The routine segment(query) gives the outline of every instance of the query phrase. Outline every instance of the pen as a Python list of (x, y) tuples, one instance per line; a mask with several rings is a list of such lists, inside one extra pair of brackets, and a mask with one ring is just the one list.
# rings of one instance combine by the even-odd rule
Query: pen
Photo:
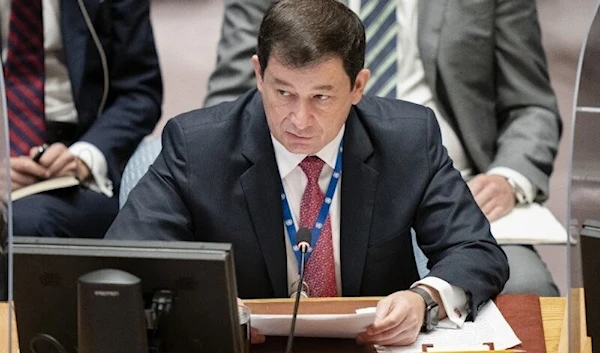
[(35, 155), (33, 156), (32, 160), (37, 163), (38, 163), (40, 159), (48, 147), (49, 147), (48, 144), (44, 144), (42, 145), (37, 147), (37, 151)]

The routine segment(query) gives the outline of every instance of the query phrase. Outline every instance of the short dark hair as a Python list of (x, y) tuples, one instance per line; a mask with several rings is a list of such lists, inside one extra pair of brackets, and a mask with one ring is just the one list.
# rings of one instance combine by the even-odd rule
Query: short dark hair
[(300, 68), (333, 57), (338, 57), (342, 60), (345, 71), (349, 77), (352, 87), (359, 72), (364, 66), (365, 50), (365, 30), (360, 18), (350, 9), (336, 0), (281, 0), (273, 2), (264, 17), (259, 31), (257, 53), (262, 71), (264, 74), (270, 56), (275, 55), (285, 66)]

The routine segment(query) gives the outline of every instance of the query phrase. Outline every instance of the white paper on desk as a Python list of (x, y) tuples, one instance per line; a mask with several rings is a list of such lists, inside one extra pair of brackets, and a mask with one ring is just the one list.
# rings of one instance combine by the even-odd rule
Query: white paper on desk
[[(357, 334), (365, 331), (368, 326), (374, 322), (375, 316), (375, 308), (367, 310), (359, 309), (360, 313), (350, 314), (308, 314), (298, 315), (295, 328), (295, 336), (302, 337), (350, 338), (355, 338)], [(251, 327), (258, 329), (263, 335), (282, 336), (288, 336), (291, 323), (292, 315), (279, 315), (251, 314)]]
[(525, 205), (520, 205), (516, 207), (507, 215), (491, 223), (491, 232), (494, 236), (499, 244), (566, 244), (568, 238), (566, 230), (563, 226), (546, 207), (536, 203)]
[(421, 352), (421, 348), (422, 344), (432, 344), (437, 348), (445, 348), (448, 350), (454, 350), (467, 349), (471, 347), (480, 347), (482, 343), (493, 342), (496, 349), (506, 349), (511, 348), (521, 343), (516, 335), (494, 303), (490, 300), (479, 312), (475, 322), (465, 322), (462, 328), (458, 329), (449, 329), (437, 328), (429, 333), (420, 333), (416, 342), (410, 346), (398, 347), (377, 347), (377, 351), (381, 353), (412, 353)]

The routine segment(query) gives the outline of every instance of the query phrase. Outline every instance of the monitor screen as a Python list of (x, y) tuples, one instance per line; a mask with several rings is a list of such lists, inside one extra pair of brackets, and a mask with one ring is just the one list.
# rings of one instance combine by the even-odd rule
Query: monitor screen
[[(44, 239), (15, 237), (13, 250), (14, 264), (14, 299), (20, 350), (27, 353), (44, 353), (43, 349), (29, 347), (35, 338), (37, 344), (40, 336), (58, 342), (67, 353), (77, 353), (77, 281), (80, 276), (102, 269), (114, 269), (124, 271), (141, 279), (141, 285), (146, 308), (150, 308), (153, 295), (161, 290), (171, 291), (173, 299), (170, 311), (164, 315), (158, 325), (163, 348), (160, 352), (171, 353), (188, 352), (241, 352), (242, 343), (236, 301), (237, 294), (231, 246), (229, 244), (149, 241), (139, 242), (80, 239)], [(49, 347), (47, 352), (63, 352), (59, 349)]]
[(583, 228), (580, 234), (581, 258), (586, 315), (587, 335), (592, 338), (592, 347), (594, 352), (600, 351), (600, 302), (598, 299), (600, 296), (600, 278), (598, 274), (600, 271), (600, 258), (598, 255), (600, 251), (600, 221), (596, 220), (584, 220)]

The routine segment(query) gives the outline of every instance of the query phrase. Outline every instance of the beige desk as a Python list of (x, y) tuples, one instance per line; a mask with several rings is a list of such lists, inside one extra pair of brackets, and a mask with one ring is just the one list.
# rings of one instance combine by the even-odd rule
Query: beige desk
[[(553, 298), (547, 297), (549, 298), (540, 298), (540, 302), (547, 353), (559, 353), (559, 346), (561, 338), (566, 311), (566, 297), (559, 297)], [(567, 325), (564, 325), (564, 329), (567, 330)]]
[[(8, 353), (8, 330), (9, 332), (8, 323), (8, 303), (4, 302), (0, 302), (0, 353)], [(12, 353), (18, 352), (18, 342), (14, 315), (11, 317), (13, 318), (12, 343)]]
[[(565, 322), (565, 310), (566, 300), (563, 296), (558, 298), (540, 298), (540, 302), (547, 353), (566, 353), (568, 349), (568, 342), (564, 342), (567, 338), (566, 332), (567, 328), (563, 323)], [(7, 345), (8, 341), (7, 337), (8, 329), (8, 303), (0, 303), (0, 353), (8, 353), (8, 349)], [(18, 344), (16, 330), (13, 329), (13, 353), (18, 352)], [(559, 351), (559, 347), (563, 348)]]
[(547, 353), (591, 353), (591, 339), (585, 335), (585, 312), (583, 295), (583, 291), (580, 287), (571, 290), (570, 302), (572, 315), (571, 319), (575, 328), (570, 334), (578, 336), (578, 338), (571, 337), (570, 343), (569, 340), (568, 314), (566, 311), (566, 298), (562, 297), (556, 298), (540, 298), (540, 302)]

